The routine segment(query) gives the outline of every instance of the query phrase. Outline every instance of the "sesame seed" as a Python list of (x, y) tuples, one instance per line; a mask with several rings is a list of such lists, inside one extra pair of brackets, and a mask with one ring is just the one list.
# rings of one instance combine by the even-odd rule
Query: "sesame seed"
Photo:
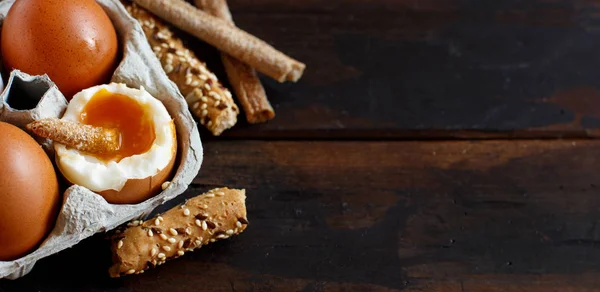
[(161, 186), (162, 190), (165, 190), (170, 186), (171, 182), (167, 181), (165, 181)]
[(234, 233), (234, 231), (230, 229), (226, 231), (226, 234), (229, 235), (233, 235)]
[(210, 239), (210, 242), (213, 243), (217, 240), (214, 239)]
[(212, 193), (208, 193), (207, 192), (206, 197), (210, 198), (214, 198), (216, 196)]
[(174, 228), (170, 228), (169, 231), (171, 234), (171, 235), (176, 236), (178, 235), (178, 233)]
[(138, 226), (139, 224), (138, 220), (134, 220), (130, 222), (126, 225), (130, 227), (134, 226)]
[(202, 109), (207, 109), (207, 104), (205, 103), (204, 102), (201, 106)]
[(210, 120), (209, 120), (206, 125), (210, 127), (212, 125), (212, 121)]
[(220, 105), (221, 101), (220, 100), (216, 100), (215, 104), (213, 105), (216, 107), (218, 107)]
[(224, 234), (220, 234), (216, 237), (219, 239), (224, 239), (228, 237), (228, 236)]
[(190, 214), (189, 208), (188, 210), (187, 208), (183, 210), (184, 217), (185, 216), (189, 216)]
[(127, 271), (127, 273), (128, 275), (133, 274), (136, 272), (135, 269), (131, 269)]
[(122, 248), (123, 244), (124, 244), (122, 240), (120, 240), (117, 245), (117, 249), (118, 249)]
[(196, 219), (195, 222), (196, 225), (200, 227), (202, 227), (202, 222), (200, 220)]
[(157, 219), (161, 221), (161, 222), (165, 220), (164, 219), (162, 216), (158, 216)]
[(218, 100), (220, 99), (220, 97), (216, 92), (212, 91), (208, 93), (209, 96), (214, 98)]
[(161, 47), (159, 46), (154, 46), (153, 49), (154, 52), (155, 50), (155, 53), (161, 50)]
[(202, 74), (198, 76), (201, 80), (206, 81), (208, 78), (206, 75)]
[(191, 235), (192, 233), (191, 229), (188, 227), (186, 227), (185, 232), (187, 235)]
[(191, 84), (192, 87), (198, 87), (200, 84), (198, 80), (194, 80)]
[(175, 243), (176, 241), (176, 239), (174, 238), (170, 238), (168, 239), (169, 243)]
[(185, 254), (184, 251), (180, 250), (176, 253), (180, 256), (183, 256)]
[(202, 102), (207, 103), (208, 101), (207, 97), (203, 96), (202, 95), (201, 100)]
[(161, 239), (166, 240), (169, 238), (164, 234), (161, 234), (159, 235)]
[(168, 74), (172, 72), (174, 68), (173, 67), (171, 64), (166, 64), (164, 67), (165, 72)]
[(209, 84), (205, 83), (204, 86), (205, 89), (209, 91), (211, 90), (211, 86)]
[(202, 245), (202, 241), (201, 240), (197, 240), (194, 242), (197, 247), (201, 246)]
[(162, 246), (162, 249), (167, 252), (170, 252), (171, 251), (171, 247), (167, 246)]
[(216, 195), (219, 196), (223, 196), (226, 194), (223, 192), (217, 192)]
[(153, 247), (150, 252), (151, 257), (155, 256), (157, 253), (157, 249)]
[(225, 94), (228, 98), (232, 98), (232, 95), (230, 91), (226, 90), (225, 93)]
[(242, 223), (238, 221), (237, 220), (236, 225), (239, 229), (240, 228), (242, 227)]
[(185, 85), (190, 85), (192, 83), (192, 79), (193, 78), (187, 77), (185, 81)]
[(183, 247), (184, 243), (184, 241), (182, 240), (180, 240), (178, 246), (178, 248), (182, 249), (181, 248)]
[(195, 111), (196, 110), (200, 107), (200, 102), (195, 102), (192, 107)]
[(206, 110), (202, 110), (201, 115), (202, 116), (206, 116), (208, 113), (209, 112), (205, 109)]
[(202, 221), (202, 228), (203, 230), (207, 230), (208, 227), (206, 221)]
[(160, 259), (163, 259), (167, 256), (163, 253), (158, 253), (158, 256), (156, 256)]
[(160, 225), (160, 221), (158, 218), (154, 220), (154, 224), (156, 225)]
[(160, 46), (164, 48), (168, 48), (169, 47), (168, 44), (164, 43), (161, 43)]
[(154, 235), (152, 230), (150, 228), (147, 233), (148, 236), (151, 237)]
[(208, 205), (207, 204), (203, 204), (201, 207), (205, 209), (209, 208), (208, 207)]

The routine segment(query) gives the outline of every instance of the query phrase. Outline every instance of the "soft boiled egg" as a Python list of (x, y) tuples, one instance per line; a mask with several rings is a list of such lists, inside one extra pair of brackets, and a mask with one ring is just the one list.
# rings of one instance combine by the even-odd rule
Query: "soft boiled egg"
[(120, 136), (120, 146), (118, 151), (109, 155), (100, 155), (83, 152), (58, 143), (55, 144), (57, 165), (64, 177), (73, 184), (81, 185), (103, 196), (109, 203), (120, 204), (133, 204), (141, 202), (159, 193), (162, 185), (170, 176), (175, 162), (177, 147), (176, 133), (173, 121), (163, 104), (143, 89), (130, 88), (123, 84), (112, 83), (88, 88), (76, 94), (70, 102), (62, 119), (96, 126), (116, 129)]

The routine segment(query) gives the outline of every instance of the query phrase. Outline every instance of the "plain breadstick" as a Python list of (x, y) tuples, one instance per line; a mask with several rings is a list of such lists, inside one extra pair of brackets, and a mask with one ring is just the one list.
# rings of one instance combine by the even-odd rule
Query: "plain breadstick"
[[(245, 112), (247, 121), (252, 124), (265, 122), (274, 118), (275, 114), (273, 109), (267, 98), (265, 91), (255, 70), (249, 66), (225, 53), (221, 53), (221, 58), (226, 72), (229, 78), (230, 83), (235, 93), (238, 100)], [(226, 0), (195, 0), (195, 5), (206, 12), (228, 22), (232, 25), (234, 25)]]
[(226, 21), (222, 20), (200, 10), (183, 0), (133, 0), (138, 4), (166, 21), (214, 46), (221, 51), (229, 54), (265, 74), (280, 82), (289, 81), (296, 81), (302, 76), (305, 65), (287, 56), (263, 41), (231, 25)]
[(109, 273), (112, 278), (132, 274), (138, 274), (163, 263), (170, 259), (176, 258), (202, 246), (243, 232), (248, 225), (245, 202), (245, 191), (225, 188), (218, 188), (189, 200), (183, 204), (145, 222), (139, 221), (131, 222), (126, 230), (115, 233), (111, 241), (111, 247), (113, 254), (113, 266), (109, 269)]

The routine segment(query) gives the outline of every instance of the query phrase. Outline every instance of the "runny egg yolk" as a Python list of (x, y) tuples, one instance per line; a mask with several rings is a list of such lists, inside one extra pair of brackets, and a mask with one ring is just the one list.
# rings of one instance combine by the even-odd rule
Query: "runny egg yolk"
[(155, 139), (154, 124), (151, 117), (144, 108), (133, 99), (123, 94), (112, 93), (105, 89), (101, 89), (92, 96), (81, 112), (80, 117), (80, 123), (101, 127), (116, 129), (120, 136), (120, 145), (119, 150), (114, 153), (100, 154), (93, 155), (101, 160), (110, 161), (119, 161), (123, 158), (147, 152), (152, 146)]

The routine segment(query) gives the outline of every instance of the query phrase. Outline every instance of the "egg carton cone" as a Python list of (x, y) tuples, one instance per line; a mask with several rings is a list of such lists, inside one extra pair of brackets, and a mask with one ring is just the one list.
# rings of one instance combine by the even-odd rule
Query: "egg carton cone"
[[(203, 159), (203, 150), (197, 126), (190, 113), (186, 102), (175, 84), (169, 80), (150, 47), (140, 26), (117, 0), (97, 0), (108, 15), (116, 28), (123, 57), (110, 82), (123, 83), (132, 88), (143, 88), (164, 104), (174, 121), (176, 127), (178, 142), (178, 157), (175, 174), (167, 188), (159, 194), (139, 204), (125, 205), (110, 204), (101, 196), (79, 185), (72, 185), (64, 192), (62, 206), (54, 228), (42, 244), (36, 250), (21, 258), (11, 261), (0, 261), (0, 278), (16, 279), (29, 273), (38, 260), (71, 247), (86, 238), (100, 232), (106, 232), (131, 220), (146, 217), (153, 209), (184, 192), (197, 174)], [(14, 69), (0, 96), (0, 120), (13, 124), (24, 129), (26, 124), (35, 120), (52, 117), (61, 117), (67, 106), (66, 99), (51, 80), (46, 76), (32, 76)], [(3, 20), (14, 0), (0, 1), (0, 21)], [(51, 141), (38, 140), (53, 160), (54, 156)]]

